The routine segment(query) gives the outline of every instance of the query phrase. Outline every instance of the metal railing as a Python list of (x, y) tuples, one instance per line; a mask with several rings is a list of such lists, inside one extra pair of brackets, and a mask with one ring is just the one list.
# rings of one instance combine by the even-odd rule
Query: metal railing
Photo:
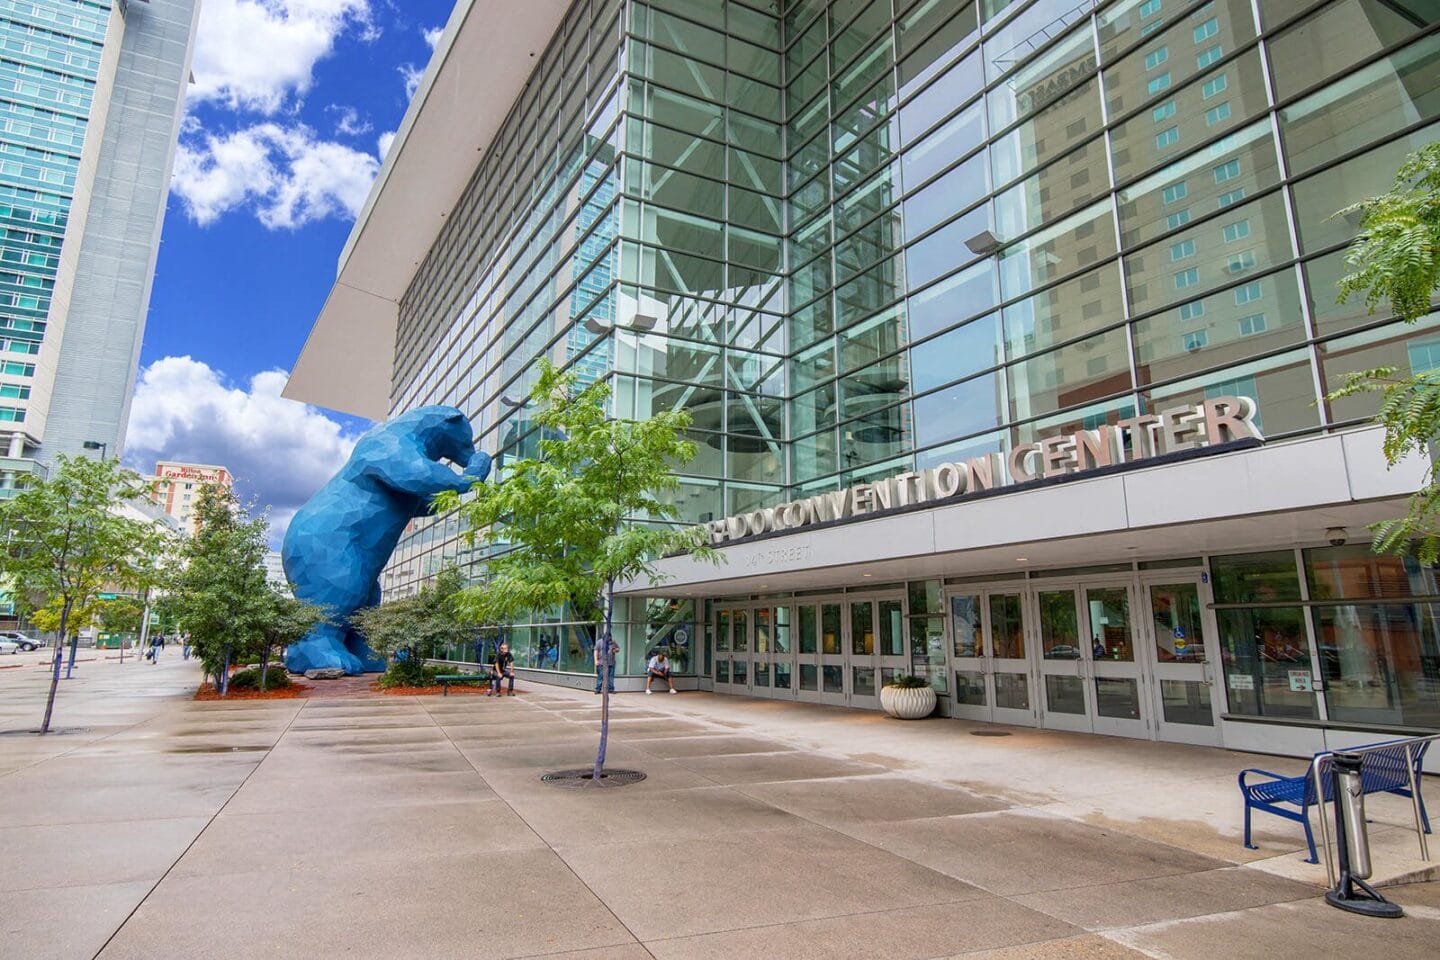
[[(1329, 765), (1323, 761), (1337, 753), (1354, 754), (1363, 757), (1369, 754), (1393, 750), (1399, 746), (1403, 746), (1414, 825), (1422, 860), (1429, 861), (1430, 857), (1421, 809), (1421, 778), (1415, 771), (1414, 752), (1419, 744), (1440, 741), (1440, 734), (1436, 734), (1356, 748), (1344, 748), (1322, 752), (1313, 758), (1309, 774), (1314, 780), (1317, 813), (1321, 830), (1321, 845), (1323, 849), (1329, 885), (1334, 888), (1336, 881), (1335, 853), (1331, 848), (1331, 825), (1326, 813), (1327, 795), (1325, 777), (1329, 775)], [(1335, 842), (1344, 842), (1344, 838), (1335, 838)]]

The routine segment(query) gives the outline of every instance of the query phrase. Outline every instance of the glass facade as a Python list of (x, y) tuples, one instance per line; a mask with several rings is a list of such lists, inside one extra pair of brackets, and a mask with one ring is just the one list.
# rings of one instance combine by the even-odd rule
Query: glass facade
[[(1406, 327), (1333, 294), (1356, 223), (1330, 217), (1342, 205), (1384, 189), (1403, 155), (1436, 137), (1440, 92), (1440, 12), (1431, 4), (1362, 0), (978, 0), (582, 0), (574, 4), (401, 302), (392, 409), (451, 402), (470, 414), (482, 446), (507, 454), (527, 449), (526, 397), (536, 357), (612, 379), (616, 417), (689, 409), (700, 454), (686, 469), (677, 503), (684, 521), (701, 522), (1226, 393), (1252, 395), (1271, 441), (1357, 424), (1373, 413), (1373, 397), (1323, 400), (1348, 372), (1384, 365), (1427, 370), (1440, 360), (1436, 322)], [(451, 517), (417, 523), (402, 542), (382, 584), (390, 595), (410, 590), (448, 563), (483, 563), (463, 551)], [(1304, 626), (1302, 609), (1235, 612), (1236, 630), (1282, 642)], [(634, 600), (626, 655), (633, 668), (668, 622)], [(1368, 606), (1325, 629), (1368, 637), (1400, 627)], [(1262, 683), (1254, 689), (1257, 713), (1290, 709)], [(914, 621), (910, 631), (936, 646), (928, 622)]]
[(23, 428), (38, 356), (44, 338), (78, 169), (112, 3), (107, 0), (0, 0), (0, 420)]

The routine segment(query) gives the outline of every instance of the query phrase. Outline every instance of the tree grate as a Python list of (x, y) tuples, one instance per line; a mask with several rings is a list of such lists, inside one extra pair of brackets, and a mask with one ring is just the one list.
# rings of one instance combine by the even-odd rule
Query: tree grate
[(608, 768), (603, 771), (601, 779), (597, 782), (593, 777), (593, 767), (564, 770), (542, 774), (541, 782), (561, 787), (575, 788), (606, 787), (620, 787), (646, 780), (646, 773), (634, 770)]
[(1012, 735), (1009, 731), (987, 730), (975, 730), (970, 732), (970, 735), (980, 737), (1007, 737)]

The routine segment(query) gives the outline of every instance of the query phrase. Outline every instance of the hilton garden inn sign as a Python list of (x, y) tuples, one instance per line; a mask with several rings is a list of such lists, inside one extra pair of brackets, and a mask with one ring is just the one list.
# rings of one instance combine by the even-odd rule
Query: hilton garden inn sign
[(1254, 421), (1257, 404), (1249, 397), (1226, 396), (1162, 409), (1154, 414), (1131, 417), (1117, 423), (1014, 446), (1004, 458), (997, 452), (862, 484), (705, 524), (713, 545), (721, 545), (772, 532), (785, 532), (820, 523), (840, 522), (925, 503), (947, 501), (1002, 488), (1064, 477), (1101, 468), (1135, 465), (1157, 457), (1244, 440), (1264, 440)]

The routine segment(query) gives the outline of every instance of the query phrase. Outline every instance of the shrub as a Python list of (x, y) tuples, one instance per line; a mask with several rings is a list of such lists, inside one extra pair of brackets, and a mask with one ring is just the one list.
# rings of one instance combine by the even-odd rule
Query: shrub
[(383, 689), (398, 687), (423, 687), (436, 685), (435, 677), (450, 672), (448, 668), (424, 664), (414, 657), (392, 663), (376, 682)]
[(901, 674), (894, 677), (886, 686), (901, 689), (918, 689), (931, 686), (929, 681), (924, 678), (912, 675)]
[[(231, 675), (229, 682), (229, 690), (260, 689), (261, 668), (257, 665), (239, 671)], [(289, 686), (291, 681), (287, 671), (283, 664), (273, 663), (269, 666), (266, 689), (281, 689)]]

